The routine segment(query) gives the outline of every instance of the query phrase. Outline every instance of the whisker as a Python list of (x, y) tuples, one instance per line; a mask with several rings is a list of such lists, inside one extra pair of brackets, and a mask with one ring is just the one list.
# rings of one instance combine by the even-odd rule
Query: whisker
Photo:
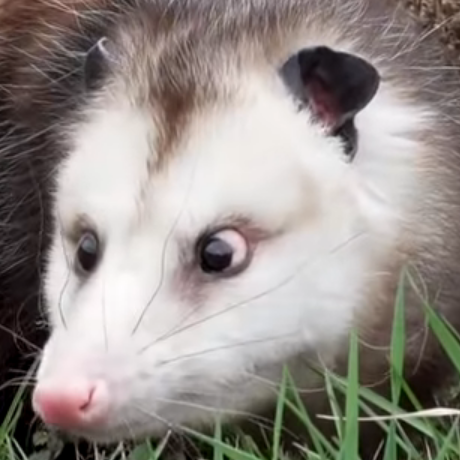
[(131, 439), (134, 439), (135, 437), (135, 435), (130, 426), (128, 421), (124, 418), (122, 420), (122, 424), (126, 427), (130, 435)]
[[(267, 378), (253, 373), (246, 372), (241, 373), (248, 376), (265, 384), (265, 385), (273, 387), (274, 391), (278, 391), (280, 385), (280, 381), (271, 380)], [(324, 392), (324, 385), (316, 387), (302, 388), (296, 385), (296, 392), (300, 394), (311, 394)]]
[(71, 275), (71, 271), (70, 267), (71, 267), (70, 257), (66, 249), (65, 238), (63, 231), (62, 232), (63, 227), (61, 219), (59, 217), (59, 232), (64, 255), (68, 269), (67, 271), (67, 275), (59, 296), (59, 300), (58, 304), (59, 308), (60, 318), (63, 325), (64, 329), (67, 329), (67, 325), (64, 314), (63, 310), (62, 305), (64, 298), (64, 294), (70, 282)]
[(292, 332), (276, 336), (263, 338), (264, 339), (255, 339), (231, 344), (218, 347), (210, 348), (193, 353), (184, 354), (177, 357), (166, 360), (161, 362), (160, 366), (162, 366), (186, 359), (204, 355), (206, 354), (234, 348), (242, 347), (255, 344), (270, 342), (277, 340), (285, 340), (286, 338), (293, 337), (294, 332), (290, 331)]
[[(300, 394), (304, 394), (306, 395), (314, 393), (321, 393), (325, 391), (325, 386), (323, 385), (316, 387), (303, 388), (297, 385), (296, 386), (296, 392)], [(248, 372), (244, 372), (244, 374), (249, 376), (254, 379), (258, 380), (264, 383), (273, 387), (279, 387), (279, 381), (271, 380), (256, 374)], [(371, 383), (362, 384), (361, 386), (365, 388), (372, 388), (377, 387), (381, 385), (390, 378), (390, 373), (386, 372), (382, 378)], [(327, 373), (329, 368), (325, 362), (321, 359), (321, 355), (318, 355), (318, 360), (325, 373)]]
[(1, 385), (0, 386), (0, 391), (7, 390), (5, 389), (17, 387), (20, 388), (24, 388), (28, 387), (33, 388), (34, 386), (34, 382), (26, 382), (22, 380), (17, 380), (19, 381), (13, 380), (9, 380), (9, 381)]
[[(17, 378), (23, 377), (21, 378), (29, 378), (28, 375), (28, 371), (21, 369), (12, 368), (8, 371), (15, 374), (19, 376)], [(35, 376), (30, 376), (31, 381), (32, 380), (35, 380)]]
[[(164, 336), (161, 336), (146, 346), (139, 350), (140, 355), (159, 342), (175, 336), (180, 333), (211, 320), (237, 308), (248, 305), (252, 302), (260, 299), (278, 290), (287, 285), (302, 273), (307, 268), (313, 268), (314, 266), (309, 258), (307, 257), (304, 262), (280, 282), (274, 286), (251, 297), (245, 300), (238, 302), (227, 307), (222, 310), (181, 328), (177, 329), (168, 335)], [(320, 258), (319, 257), (317, 262), (324, 260), (324, 257), (334, 255), (349, 244), (365, 234), (365, 232), (360, 232), (335, 247), (325, 255)], [(198, 305), (193, 311), (197, 311), (199, 307)]]
[(168, 431), (173, 429), (175, 426), (159, 415), (153, 411), (149, 412), (140, 406), (136, 405), (133, 405), (134, 408), (143, 414), (146, 415), (151, 418), (154, 418), (154, 420), (158, 421), (165, 425), (168, 429)]
[(39, 358), (37, 358), (32, 364), (29, 368), (25, 376), (19, 377), (21, 378), (12, 379), (0, 386), (0, 391), (7, 388), (16, 386), (23, 389), (33, 386), (35, 382), (35, 378), (36, 372), (39, 362)]
[(34, 349), (35, 352), (41, 352), (41, 349), (31, 342), (14, 331), (1, 324), (0, 325), (0, 330), (5, 332), (11, 335), (14, 339), (22, 342), (28, 346)]
[(106, 299), (106, 284), (104, 281), (103, 285), (102, 300), (102, 306), (103, 326), (103, 330), (104, 338), (106, 353), (108, 353), (109, 349), (108, 333), (107, 324), (107, 320)]
[(190, 181), (188, 185), (184, 200), (178, 213), (165, 239), (162, 250), (160, 276), (159, 282), (147, 304), (143, 310), (133, 330), (132, 335), (137, 331), (143, 319), (149, 308), (156, 298), (160, 291), (163, 285), (164, 281), (167, 248), (171, 238), (185, 210), (187, 202), (190, 197), (192, 186), (194, 182), (193, 180), (195, 176), (195, 170), (196, 162), (193, 167)]
[(246, 418), (250, 417), (256, 420), (267, 423), (272, 427), (273, 423), (269, 418), (257, 415), (250, 412), (234, 410), (232, 409), (219, 408), (207, 405), (174, 399), (159, 397), (156, 400), (163, 403), (172, 404), (190, 408), (192, 408), (214, 413), (220, 413), (228, 415), (239, 416)]
[[(196, 409), (211, 413), (216, 415), (221, 414), (227, 416), (232, 416), (241, 420), (243, 419), (247, 422), (263, 428), (270, 429), (274, 429), (274, 420), (270, 418), (250, 412), (224, 408), (219, 408), (212, 406), (174, 399), (164, 398), (156, 398), (157, 401), (168, 404), (173, 404), (179, 406)], [(284, 426), (281, 429), (282, 431), (295, 439), (301, 440), (301, 437)], [(147, 416), (148, 414), (145, 409), (143, 411)], [(178, 426), (178, 427), (180, 431), (180, 426)]]

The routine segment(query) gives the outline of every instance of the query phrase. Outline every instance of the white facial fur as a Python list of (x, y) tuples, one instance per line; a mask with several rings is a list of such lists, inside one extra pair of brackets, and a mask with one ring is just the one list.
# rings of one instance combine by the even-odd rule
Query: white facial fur
[[(241, 85), (241, 96), (234, 105), (203, 112), (188, 129), (166, 167), (153, 174), (147, 170), (148, 159), (153, 157), (156, 134), (152, 114), (124, 100), (105, 99), (88, 114), (87, 124), (74, 128), (71, 154), (58, 175), (56, 214), (61, 230), (54, 237), (45, 286), (52, 336), (44, 351), (37, 380), (57, 379), (63, 383), (75, 377), (102, 378), (107, 382), (110, 399), (110, 423), (82, 434), (94, 440), (108, 441), (132, 435), (161, 435), (169, 424), (176, 425), (208, 423), (218, 411), (228, 416), (250, 411), (276, 396), (267, 380), (278, 380), (283, 363), (302, 352), (306, 357), (319, 352), (324, 359), (334, 359), (341, 340), (352, 324), (355, 310), (361, 307), (367, 281), (378, 268), (374, 265), (379, 253), (395, 241), (413, 175), (412, 169), (417, 147), (403, 136), (423, 122), (421, 113), (399, 104), (384, 85), (369, 106), (356, 118), (361, 140), (355, 162), (345, 162), (337, 139), (325, 137), (305, 114), (299, 114), (280, 86), (272, 86), (257, 76), (246, 76)], [(199, 283), (199, 267), (183, 266), (202, 231), (232, 216), (247, 218), (270, 236), (257, 244), (250, 266), (236, 277)], [(74, 248), (66, 238), (66, 232), (80, 213), (93, 222), (105, 247), (98, 270), (82, 283), (73, 271)], [(316, 381), (303, 369), (294, 369), (299, 378), (314, 386)]]

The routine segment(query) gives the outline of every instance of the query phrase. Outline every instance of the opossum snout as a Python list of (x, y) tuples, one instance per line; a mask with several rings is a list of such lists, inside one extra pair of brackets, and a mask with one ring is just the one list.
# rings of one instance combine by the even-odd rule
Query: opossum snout
[(108, 387), (104, 381), (95, 381), (83, 379), (74, 379), (71, 375), (65, 378), (41, 382), (35, 389), (33, 395), (33, 408), (43, 422), (63, 430), (87, 429), (104, 423), (109, 413), (110, 399)]

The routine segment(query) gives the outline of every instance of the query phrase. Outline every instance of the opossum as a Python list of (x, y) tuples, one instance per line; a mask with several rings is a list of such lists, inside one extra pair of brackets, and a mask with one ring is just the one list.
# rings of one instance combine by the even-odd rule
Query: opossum
[[(207, 430), (218, 418), (235, 424), (272, 410), (286, 365), (302, 392), (307, 409), (313, 416), (329, 408), (323, 382), (314, 365), (346, 375), (349, 335), (356, 330), (360, 341), (360, 383), (389, 396), (389, 359), (395, 300), (402, 273), (411, 266), (424, 289), (407, 288), (405, 299), (406, 335), (405, 378), (425, 405), (453, 373), (447, 357), (427, 329), (423, 305), (427, 298), (455, 329), (459, 329), (460, 183), (459, 79), (434, 34), (424, 33), (406, 11), (387, 0), (11, 0), (4, 5), (0, 26), (1, 187), (1, 210), (5, 223), (3, 273), (12, 267), (13, 254), (20, 260), (14, 272), (13, 295), (41, 292), (48, 330), (42, 349), (32, 397), (33, 408), (44, 423), (81, 438), (101, 443), (160, 436), (183, 427)], [(41, 318), (36, 297), (27, 307), (38, 325)], [(17, 308), (15, 297), (1, 309)]]

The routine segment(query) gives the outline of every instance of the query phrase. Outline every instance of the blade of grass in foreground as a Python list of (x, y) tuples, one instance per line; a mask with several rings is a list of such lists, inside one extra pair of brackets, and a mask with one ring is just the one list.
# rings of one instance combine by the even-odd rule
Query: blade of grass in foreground
[(455, 367), (458, 373), (460, 373), (460, 345), (458, 341), (451, 332), (443, 319), (432, 309), (430, 305), (425, 304), (425, 309), (427, 313), (430, 327), (436, 336), (441, 345)]
[[(390, 427), (387, 421), (378, 420), (379, 414), (367, 404), (369, 403), (373, 406), (391, 415), (402, 414), (407, 413), (382, 396), (376, 393), (371, 389), (364, 387), (359, 387), (359, 394), (358, 403), (362, 410), (367, 414), (368, 422), (377, 423), (384, 432), (389, 436)], [(404, 437), (396, 436), (395, 440), (398, 446), (400, 446), (409, 458), (421, 458), (410, 442)], [(348, 390), (348, 383), (347, 379), (332, 373), (331, 380), (334, 386), (340, 391), (346, 394)], [(422, 433), (432, 434), (432, 431), (422, 422), (416, 419), (409, 419), (404, 421), (410, 425), (412, 425)], [(345, 423), (347, 422), (345, 416)]]
[(12, 447), (11, 442), (11, 437), (14, 433), (17, 421), (21, 413), (23, 405), (22, 402), (25, 389), (25, 385), (20, 387), (18, 392), (17, 392), (6, 416), (0, 427), (0, 460), (4, 459), (13, 460), (16, 458), (11, 452)]
[(16, 394), (14, 399), (7, 414), (0, 427), (0, 443), (3, 444), (5, 438), (13, 432), (15, 428), (16, 422), (21, 412), (22, 408), (22, 402), (24, 395), (25, 390), (25, 386), (21, 386)]
[(14, 398), (12, 403), (5, 417), (0, 426), (0, 455), (3, 449), (9, 441), (9, 437), (14, 433), (17, 421), (21, 414), (23, 406), (24, 395), (27, 385), (27, 383), (31, 381), (32, 377), (36, 371), (39, 361), (38, 357), (31, 366), (28, 371)]
[[(456, 456), (460, 456), (460, 453), (458, 441), (458, 435), (459, 421), (458, 416), (456, 419), (444, 440), (443, 444), (439, 450), (438, 448), (438, 454), (435, 460), (446, 460), (450, 450), (453, 450)], [(454, 444), (453, 440), (455, 433), (457, 436), (457, 442)]]
[(315, 450), (320, 454), (321, 458), (329, 458), (326, 454), (327, 450), (328, 455), (335, 459), (338, 454), (337, 449), (333, 447), (332, 443), (323, 435), (313, 423), (307, 413), (294, 381), (289, 373), (287, 374), (289, 393), (294, 400), (293, 403), (290, 398), (286, 398), (286, 405), (296, 416), (300, 422), (302, 422), (310, 436)]
[(350, 335), (350, 343), (348, 369), (346, 403), (346, 410), (345, 437), (340, 452), (340, 457), (342, 460), (357, 459), (359, 458), (358, 446), (359, 442), (359, 435), (358, 412), (359, 408), (358, 395), (359, 380), (358, 375), (359, 358), (358, 343), (358, 339), (354, 330)]
[(394, 314), (392, 331), (391, 350), (390, 362), (392, 399), (393, 404), (398, 404), (400, 400), (401, 388), (404, 367), (405, 345), (405, 286), (404, 281), (405, 277), (403, 272), (399, 281), (394, 309)]
[(284, 366), (282, 380), (277, 402), (275, 421), (273, 433), (272, 458), (272, 460), (277, 460), (279, 455), (280, 449), (280, 443), (284, 413), (286, 394), (287, 370)]
[(452, 327), (447, 321), (440, 316), (420, 292), (413, 278), (409, 275), (408, 277), (414, 290), (418, 295), (423, 305), (428, 321), (429, 327), (433, 332), (459, 374), (460, 374), (460, 342), (456, 333), (452, 332)]
[[(399, 280), (394, 309), (390, 357), (391, 396), (394, 405), (398, 405), (400, 400), (402, 379), (403, 378), (405, 347), (405, 297), (404, 270)], [(385, 444), (384, 460), (388, 460), (395, 459), (397, 455), (397, 422), (392, 419), (389, 424), (389, 428), (387, 438)]]
[[(170, 430), (168, 432), (154, 449), (151, 442), (147, 441), (135, 447), (133, 451), (129, 454), (128, 460), (159, 460), (168, 442), (171, 435)], [(126, 458), (122, 451), (121, 458)], [(117, 451), (114, 455), (116, 454), (118, 455)], [(113, 458), (109, 460), (115, 460)]]
[[(214, 433), (214, 439), (218, 441), (218, 442), (222, 442), (222, 428), (221, 421), (219, 418), (216, 422)], [(213, 460), (224, 460), (224, 457), (223, 452), (219, 444), (214, 444), (213, 449), (214, 449)]]
[(342, 411), (338, 402), (337, 397), (335, 393), (334, 387), (331, 381), (331, 378), (328, 371), (326, 370), (324, 375), (326, 387), (327, 394), (329, 399), (332, 411), (334, 418), (335, 426), (338, 438), (341, 441), (344, 437), (344, 427)]
[(232, 460), (261, 460), (261, 459), (252, 454), (231, 446), (222, 441), (206, 435), (192, 429), (184, 427), (183, 430), (186, 433), (200, 441), (214, 448), (218, 447), (225, 456)]

